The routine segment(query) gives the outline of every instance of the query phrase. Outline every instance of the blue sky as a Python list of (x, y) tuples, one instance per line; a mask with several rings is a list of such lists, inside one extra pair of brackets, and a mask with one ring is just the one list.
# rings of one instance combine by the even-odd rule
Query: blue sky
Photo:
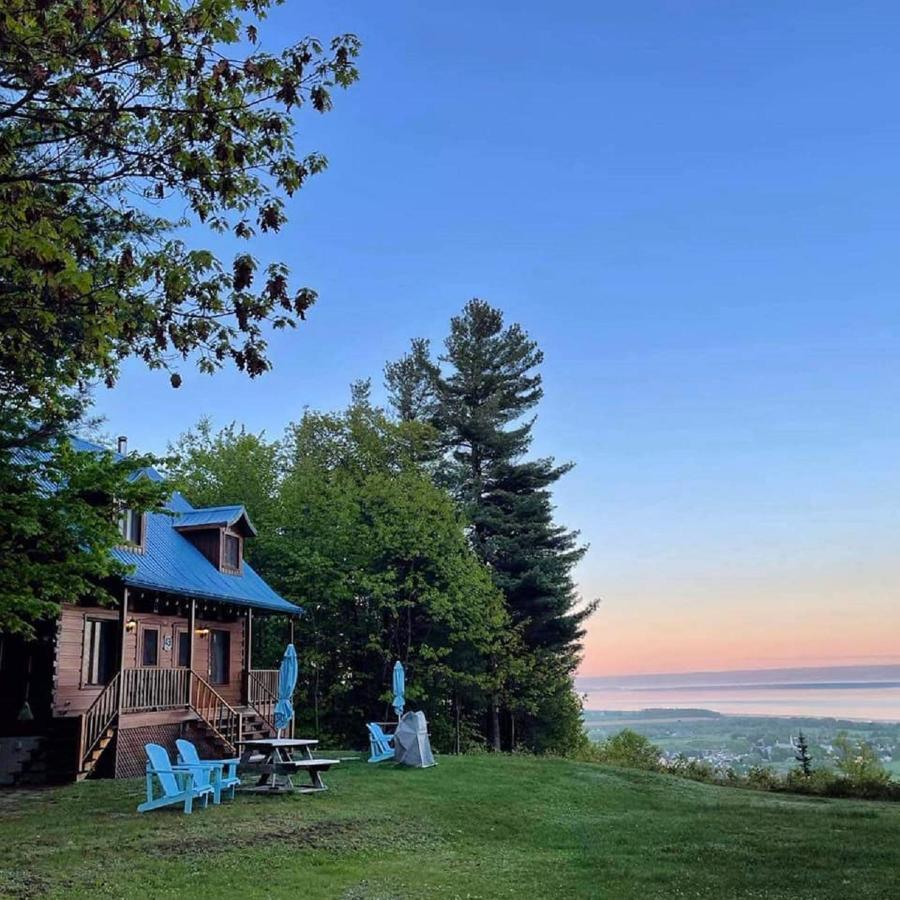
[[(292, 3), (278, 10), (260, 34), (271, 47), (305, 35), (356, 31), (364, 42), (360, 80), (325, 117), (299, 116), (300, 147), (324, 151), (331, 166), (290, 203), (291, 225), (256, 252), (260, 259), (281, 258), (322, 296), (303, 329), (272, 338), (273, 372), (253, 383), (228, 371), (208, 378), (185, 370), (185, 385), (176, 393), (164, 377), (129, 363), (116, 390), (96, 395), (110, 433), (128, 433), (132, 447), (157, 451), (204, 413), (276, 434), (306, 406), (330, 409), (345, 403), (350, 380), (378, 373), (414, 336), (443, 337), (448, 319), (473, 295), (489, 300), (525, 326), (545, 350), (545, 398), (536, 428), (535, 450), (578, 463), (557, 492), (559, 520), (580, 529), (592, 548), (577, 575), (585, 596), (605, 598), (590, 627), (584, 671), (588, 674), (889, 660), (897, 653), (887, 637), (900, 629), (896, 553), (900, 508), (898, 392), (900, 385), (898, 161), (900, 157), (900, 9), (893, 3), (657, 2), (633, 3), (345, 3), (334, 9)], [(212, 235), (197, 232), (196, 241), (231, 252)]]

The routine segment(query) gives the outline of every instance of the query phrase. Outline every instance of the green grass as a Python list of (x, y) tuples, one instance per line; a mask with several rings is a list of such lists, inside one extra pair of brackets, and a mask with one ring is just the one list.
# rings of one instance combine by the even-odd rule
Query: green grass
[(331, 774), (328, 794), (279, 797), (248, 796), (186, 817), (176, 810), (136, 815), (143, 781), (91, 781), (63, 788), (0, 794), (0, 896), (117, 897), (216, 896), (315, 898), (594, 898), (884, 898), (896, 896), (900, 858), (900, 805), (802, 798), (728, 789), (655, 775), (550, 759), (476, 756), (442, 759), (435, 770), (404, 770), (349, 761)]

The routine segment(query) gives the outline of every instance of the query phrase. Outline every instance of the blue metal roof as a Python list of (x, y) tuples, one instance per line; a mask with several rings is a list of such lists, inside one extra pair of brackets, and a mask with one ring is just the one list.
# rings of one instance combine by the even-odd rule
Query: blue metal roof
[(251, 534), (256, 535), (256, 530), (242, 505), (234, 505), (185, 510), (181, 511), (176, 523), (177, 527), (217, 526), (230, 527), (243, 518), (247, 528)]
[[(256, 533), (242, 505), (194, 509), (184, 496), (176, 491), (170, 497), (164, 512), (146, 514), (146, 532), (143, 552), (136, 552), (124, 546), (113, 549), (113, 555), (133, 568), (123, 579), (125, 584), (134, 587), (156, 590), (287, 614), (302, 614), (302, 608), (287, 601), (275, 592), (248, 563), (243, 562), (241, 574), (228, 574), (221, 571), (178, 530), (177, 526), (195, 525), (230, 526), (243, 517), (250, 531)], [(114, 458), (121, 459), (121, 454), (80, 438), (70, 437), (72, 445), (79, 452), (111, 452)], [(165, 478), (151, 466), (133, 472), (131, 479), (146, 477), (157, 483)]]
[(158, 590), (289, 614), (299, 614), (303, 609), (285, 600), (270, 587), (248, 563), (243, 562), (241, 574), (229, 574), (222, 572), (176, 528), (191, 513), (204, 513), (208, 510), (194, 510), (182, 495), (175, 491), (168, 504), (169, 512), (147, 513), (145, 547), (143, 554), (122, 546), (113, 551), (115, 557), (135, 568), (122, 579), (129, 586)]

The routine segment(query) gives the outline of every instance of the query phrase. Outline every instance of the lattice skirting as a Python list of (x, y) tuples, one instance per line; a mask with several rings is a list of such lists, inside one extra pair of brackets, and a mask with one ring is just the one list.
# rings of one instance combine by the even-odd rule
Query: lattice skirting
[(117, 740), (115, 778), (124, 778), (144, 776), (146, 769), (145, 743), (158, 743), (166, 748), (173, 762), (177, 760), (177, 748), (174, 741), (182, 737), (194, 743), (201, 758), (221, 758), (224, 753), (209, 740), (206, 730), (194, 721), (160, 724), (118, 729)]
[(117, 738), (115, 778), (123, 778), (143, 776), (146, 771), (146, 754), (143, 746), (148, 743), (156, 743), (165, 747), (174, 761), (177, 756), (176, 739), (181, 738), (183, 729), (182, 723), (174, 723), (143, 726), (118, 730)]

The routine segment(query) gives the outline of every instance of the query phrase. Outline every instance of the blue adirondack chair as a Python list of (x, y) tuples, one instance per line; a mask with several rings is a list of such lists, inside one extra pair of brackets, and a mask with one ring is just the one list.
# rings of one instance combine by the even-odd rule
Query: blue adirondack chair
[(368, 723), (367, 728), (369, 732), (370, 744), (370, 754), (369, 763), (376, 763), (394, 758), (395, 753), (393, 745), (393, 736), (386, 735), (380, 725), (376, 723)]
[[(172, 765), (165, 747), (152, 743), (144, 746), (148, 759), (146, 770), (146, 780), (147, 800), (136, 808), (138, 812), (144, 812), (170, 805), (184, 804), (184, 814), (192, 813), (193, 799), (199, 799), (204, 807), (208, 804), (209, 797), (213, 795), (214, 789), (210, 784), (198, 785), (194, 776), (197, 768), (189, 765)], [(163, 792), (159, 798), (154, 795), (154, 783), (156, 779), (159, 783)]]
[(242, 783), (237, 775), (238, 758), (215, 760), (201, 760), (194, 744), (186, 740), (179, 739), (175, 741), (179, 752), (179, 761), (184, 764), (195, 767), (195, 784), (210, 784), (214, 789), (214, 804), (220, 803), (223, 792), (232, 800), (235, 794), (235, 788)]

